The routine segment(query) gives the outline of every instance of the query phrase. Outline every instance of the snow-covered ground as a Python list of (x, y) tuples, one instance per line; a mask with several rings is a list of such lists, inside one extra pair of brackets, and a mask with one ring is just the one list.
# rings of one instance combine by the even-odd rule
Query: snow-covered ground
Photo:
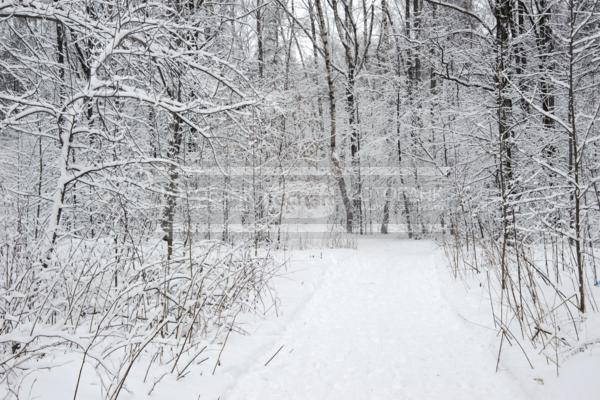
[[(322, 265), (314, 265), (325, 270), (321, 282), (310, 299), (289, 319), (280, 335), (268, 337), (271, 344), (237, 380), (232, 389), (223, 394), (222, 400), (318, 399), (329, 400), (373, 399), (464, 400), (494, 399), (503, 400), (533, 399), (538, 400), (596, 400), (600, 355), (598, 349), (591, 349), (565, 362), (558, 378), (552, 365), (538, 365), (532, 371), (516, 346), (504, 348), (498, 373), (496, 367), (499, 340), (492, 324), (489, 299), (483, 287), (476, 285), (467, 291), (462, 282), (454, 281), (450, 276), (442, 250), (432, 241), (413, 241), (379, 237), (359, 240), (357, 250), (328, 250)], [(255, 340), (259, 340), (260, 332), (256, 332)]]
[(519, 387), (503, 372), (496, 374), (493, 354), (486, 345), (488, 332), (470, 328), (454, 311), (442, 295), (442, 281), (436, 268), (440, 253), (435, 244), (431, 242), (367, 239), (359, 241), (357, 251), (332, 251), (336, 256), (324, 275), (322, 284), (302, 310), (289, 324), (270, 349), (272, 353), (283, 347), (277, 356), (265, 367), (268, 352), (244, 375), (224, 398), (233, 400), (308, 399), (526, 399)]
[[(280, 298), (279, 306), (263, 318), (244, 316), (241, 321), (245, 334), (232, 332), (222, 352), (219, 365), (215, 366), (216, 356), (222, 348), (218, 344), (206, 351), (184, 377), (155, 371), (142, 383), (148, 367), (142, 363), (134, 370), (120, 398), (127, 400), (151, 399), (270, 400), (367, 400), (455, 400), (543, 400), (598, 400), (594, 387), (600, 368), (599, 349), (591, 347), (565, 361), (561, 376), (557, 378), (552, 367), (541, 365), (531, 370), (515, 348), (505, 347), (498, 372), (496, 366), (498, 339), (489, 314), (489, 299), (477, 284), (465, 291), (464, 283), (451, 279), (442, 250), (435, 242), (402, 240), (390, 236), (359, 239), (356, 249), (303, 250), (290, 252), (288, 267), (273, 282)], [(65, 357), (65, 363), (72, 361), (72, 368), (36, 371), (30, 398), (53, 399), (72, 398), (78, 362)], [(91, 380), (82, 384), (79, 398), (97, 398), (98, 388)], [(84, 381), (93, 375), (87, 369), (83, 375)]]

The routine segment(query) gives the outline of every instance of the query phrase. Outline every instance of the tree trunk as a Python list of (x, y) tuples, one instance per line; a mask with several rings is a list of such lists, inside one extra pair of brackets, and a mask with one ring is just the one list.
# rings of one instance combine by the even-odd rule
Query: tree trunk
[(315, 4), (318, 16), (320, 34), (323, 45), (323, 51), (325, 62), (326, 76), (328, 87), (330, 123), (330, 157), (331, 167), (334, 178), (337, 182), (341, 197), (346, 213), (346, 232), (353, 232), (353, 208), (351, 200), (349, 196), (345, 180), (343, 174), (343, 168), (336, 152), (336, 106), (335, 87), (333, 77), (332, 64), (329, 46), (328, 33), (321, 0), (315, 0)]

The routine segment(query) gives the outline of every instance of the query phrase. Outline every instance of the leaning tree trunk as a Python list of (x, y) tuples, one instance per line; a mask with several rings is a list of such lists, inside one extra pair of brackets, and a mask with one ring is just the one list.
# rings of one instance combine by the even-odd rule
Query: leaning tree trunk
[(346, 65), (345, 100), (348, 123), (350, 133), (351, 179), (350, 184), (354, 217), (354, 222), (358, 227), (360, 233), (363, 233), (362, 189), (360, 165), (360, 135), (358, 123), (358, 104), (355, 93), (357, 66), (359, 54), (358, 39), (355, 35), (356, 31), (352, 36), (350, 27), (356, 26), (352, 13), (352, 2), (343, 5), (344, 11), (344, 23), (338, 11), (338, 4), (337, 0), (332, 0), (332, 7), (340, 40), (344, 48), (344, 58)]
[(325, 61), (326, 77), (328, 86), (330, 125), (330, 158), (332, 173), (338, 185), (341, 197), (346, 213), (346, 228), (347, 232), (352, 232), (353, 228), (353, 206), (350, 199), (343, 173), (343, 169), (339, 158), (336, 152), (336, 105), (335, 88), (333, 76), (331, 56), (329, 48), (327, 27), (322, 5), (320, 0), (315, 0), (315, 4), (318, 16), (319, 28), (321, 38), (323, 45), (323, 52)]

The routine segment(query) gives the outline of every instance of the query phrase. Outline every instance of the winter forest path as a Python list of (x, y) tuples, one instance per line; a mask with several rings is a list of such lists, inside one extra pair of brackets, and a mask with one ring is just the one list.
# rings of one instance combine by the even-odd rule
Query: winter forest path
[(283, 349), (266, 367), (254, 368), (240, 378), (225, 400), (402, 400), (406, 399), (425, 400), (520, 400), (526, 398), (516, 382), (504, 373), (495, 373), (495, 357), (487, 342), (486, 332), (468, 325), (453, 310), (442, 294), (443, 277), (436, 267), (441, 252), (434, 243), (388, 239), (366, 239), (359, 241), (358, 250), (343, 254), (324, 274), (323, 281), (309, 301), (287, 326), (270, 354), (283, 345)]

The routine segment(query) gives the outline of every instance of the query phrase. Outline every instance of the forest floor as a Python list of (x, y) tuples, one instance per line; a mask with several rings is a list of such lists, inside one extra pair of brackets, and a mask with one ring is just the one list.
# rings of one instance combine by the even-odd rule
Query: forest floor
[[(353, 400), (472, 400), (569, 399), (588, 400), (597, 399), (597, 373), (600, 369), (600, 356), (598, 348), (571, 359), (563, 365), (560, 376), (535, 354), (529, 356), (533, 363), (538, 362), (534, 369), (530, 368), (517, 345), (505, 346), (496, 372), (499, 339), (493, 325), (488, 294), (478, 283), (471, 282), (470, 287), (451, 278), (442, 249), (433, 242), (376, 238), (359, 240), (357, 250), (325, 250), (321, 255), (324, 271), (313, 293), (285, 323), (282, 331), (269, 337), (271, 344), (255, 363), (234, 379), (234, 383), (220, 400)], [(281, 293), (284, 300), (284, 311), (286, 293)]]
[[(265, 317), (243, 316), (238, 321), (243, 332), (232, 332), (225, 347), (217, 344), (205, 362), (192, 368), (183, 380), (164, 373), (156, 386), (151, 377), (142, 383), (145, 367), (136, 367), (120, 399), (129, 400), (151, 399), (268, 400), (535, 400), (598, 399), (597, 385), (600, 368), (600, 348), (592, 348), (567, 360), (558, 378), (554, 369), (534, 354), (530, 357), (537, 368), (531, 369), (517, 346), (504, 346), (497, 373), (496, 368), (499, 340), (493, 325), (487, 291), (475, 281), (467, 283), (452, 278), (442, 249), (435, 242), (401, 240), (390, 236), (357, 240), (357, 249), (317, 249), (286, 252), (287, 268), (272, 282), (279, 296), (278, 307), (270, 310)], [(59, 370), (47, 370), (36, 375), (32, 398), (55, 399), (71, 398), (78, 362)], [(99, 388), (90, 381), (82, 386), (80, 398), (93, 399)]]
[(333, 261), (322, 277), (322, 282), (302, 309), (287, 325), (270, 350), (273, 354), (282, 346), (280, 351), (267, 366), (257, 364), (240, 377), (231, 391), (223, 398), (228, 400), (313, 399), (329, 400), (404, 399), (424, 400), (429, 399), (485, 399), (512, 400), (527, 399), (518, 384), (505, 371), (495, 372), (495, 349), (489, 346), (490, 330), (469, 324), (456, 313), (444, 295), (444, 279), (440, 279), (439, 262), (443, 255), (434, 243), (425, 241), (400, 241), (396, 239), (361, 239), (355, 251), (332, 251)]

